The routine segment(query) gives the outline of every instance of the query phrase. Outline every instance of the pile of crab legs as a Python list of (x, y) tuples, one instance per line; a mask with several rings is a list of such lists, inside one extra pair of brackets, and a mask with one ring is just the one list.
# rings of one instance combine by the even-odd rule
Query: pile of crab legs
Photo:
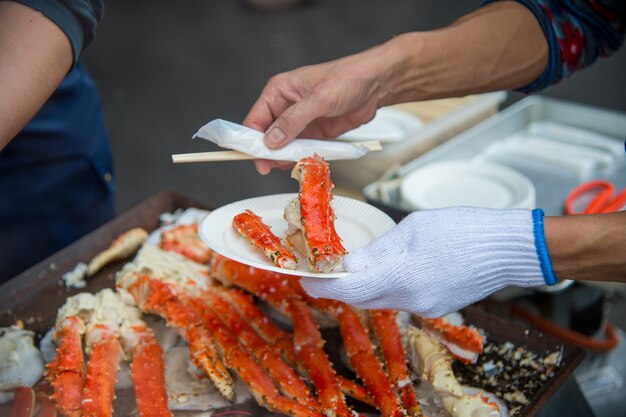
[[(159, 315), (188, 342), (191, 363), (203, 370), (222, 395), (232, 401), (234, 396), (234, 381), (227, 369), (233, 370), (247, 386), (259, 405), (277, 413), (296, 416), (356, 416), (346, 402), (346, 395), (378, 409), (382, 416), (422, 416), (410, 378), (395, 311), (373, 310), (366, 313), (338, 301), (310, 298), (293, 277), (250, 267), (210, 252), (197, 237), (183, 226), (162, 236), (161, 249), (145, 243), (136, 258), (162, 259), (186, 266), (182, 268), (150, 268), (150, 261), (129, 263), (117, 277), (118, 301), (131, 299), (142, 312)], [(170, 416), (164, 384), (162, 352), (149, 328), (126, 306), (124, 314), (92, 314), (88, 319), (79, 313), (87, 309), (65, 307), (60, 310), (56, 328), (57, 357), (48, 366), (46, 377), (53, 390), (52, 397), (60, 414), (70, 416), (111, 416), (118, 363), (124, 354), (132, 359), (131, 375), (134, 385), (139, 416)], [(324, 341), (313, 315), (312, 307), (337, 320), (349, 363), (362, 384), (337, 374), (323, 349)], [(291, 318), (293, 333), (282, 330), (267, 317), (255, 302), (254, 297), (264, 301)], [(376, 336), (384, 364), (379, 359), (371, 340), (366, 317)], [(81, 341), (84, 335), (90, 360), (85, 368)], [(179, 235), (172, 244), (171, 233)]]

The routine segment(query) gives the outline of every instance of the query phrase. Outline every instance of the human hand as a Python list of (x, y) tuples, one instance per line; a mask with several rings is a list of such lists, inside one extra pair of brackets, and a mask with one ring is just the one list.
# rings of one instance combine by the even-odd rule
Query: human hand
[(543, 236), (543, 213), (539, 210), (498, 210), (470, 207), (454, 207), (412, 213), (393, 229), (364, 247), (352, 251), (344, 259), (344, 268), (351, 273), (348, 277), (334, 279), (302, 278), (301, 283), (305, 291), (313, 297), (337, 299), (360, 308), (371, 309), (393, 308), (419, 314), (428, 317), (440, 317), (481, 299), (507, 286), (531, 287), (555, 283)]
[[(327, 63), (304, 67), (275, 76), (268, 83), (242, 124), (265, 133), (265, 144), (270, 148), (276, 149), (284, 146), (297, 137), (316, 138), (333, 138), (371, 120), (382, 103), (385, 95), (384, 81), (385, 65), (380, 61), (381, 47)], [(273, 167), (287, 167), (293, 164), (258, 159), (255, 163), (259, 172), (266, 175)]]

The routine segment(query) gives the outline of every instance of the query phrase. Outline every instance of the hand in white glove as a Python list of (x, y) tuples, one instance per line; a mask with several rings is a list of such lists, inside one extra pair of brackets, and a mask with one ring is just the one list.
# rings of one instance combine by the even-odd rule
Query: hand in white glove
[(506, 286), (529, 287), (555, 283), (543, 233), (543, 212), (539, 210), (498, 210), (470, 207), (455, 207), (412, 213), (393, 229), (364, 247), (352, 251), (344, 260), (344, 268), (351, 273), (348, 277), (332, 279), (302, 278), (301, 283), (306, 292), (314, 297), (337, 299), (360, 308), (371, 309), (393, 308), (431, 317), (440, 317), (475, 302)]

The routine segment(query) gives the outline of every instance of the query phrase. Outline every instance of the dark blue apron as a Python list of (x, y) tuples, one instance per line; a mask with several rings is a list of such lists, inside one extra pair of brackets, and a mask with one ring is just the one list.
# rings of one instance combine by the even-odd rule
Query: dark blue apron
[(114, 187), (112, 159), (103, 119), (100, 101), (96, 86), (82, 65), (78, 63), (31, 121), (0, 153), (0, 282), (8, 279), (62, 248), (114, 217)]

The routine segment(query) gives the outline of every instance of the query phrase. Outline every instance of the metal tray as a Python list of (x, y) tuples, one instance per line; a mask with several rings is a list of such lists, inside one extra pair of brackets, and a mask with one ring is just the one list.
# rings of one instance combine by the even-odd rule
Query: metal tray
[[(206, 204), (172, 192), (161, 192), (144, 201), (137, 206), (11, 280), (0, 286), (0, 326), (12, 325), (16, 320), (22, 320), (28, 329), (37, 332), (40, 337), (53, 326), (57, 311), (68, 296), (84, 291), (95, 292), (106, 287), (113, 287), (115, 274), (122, 266), (124, 261), (109, 265), (89, 280), (86, 288), (78, 290), (66, 290), (60, 282), (62, 274), (71, 269), (79, 262), (86, 262), (99, 252), (109, 246), (113, 239), (123, 232), (134, 227), (141, 227), (149, 231), (158, 227), (160, 213), (187, 207), (208, 208)], [(524, 417), (533, 416), (569, 376), (584, 357), (584, 351), (576, 346), (564, 344), (552, 337), (484, 312), (470, 306), (464, 312), (468, 321), (485, 330), (491, 340), (499, 342), (510, 341), (517, 345), (524, 345), (534, 352), (541, 353), (563, 346), (563, 363), (556, 373), (531, 400), (519, 415)], [(340, 337), (335, 329), (323, 331), (329, 356), (339, 372), (348, 373), (340, 364)], [(278, 416), (258, 406), (252, 401), (219, 410), (233, 415), (239, 415), (262, 417)], [(118, 392), (114, 405), (115, 416), (127, 416), (133, 414), (134, 402), (132, 396)], [(0, 405), (0, 415), (8, 415), (10, 404)], [(177, 417), (186, 414), (176, 412)]]
[[(385, 211), (395, 220), (399, 220), (412, 210), (403, 203), (399, 190), (404, 176), (421, 167), (432, 162), (475, 159), (507, 165), (528, 177), (536, 188), (536, 206), (542, 208), (547, 215), (560, 215), (567, 195), (575, 186), (590, 179), (601, 178), (612, 181), (618, 188), (626, 186), (626, 155), (623, 150), (626, 137), (626, 113), (538, 96), (526, 98), (403, 166), (392, 169), (375, 182), (365, 187), (363, 193), (367, 201)], [(564, 159), (560, 160), (558, 155), (545, 155), (557, 162), (549, 163), (530, 158), (515, 158), (510, 155), (487, 152), (493, 145), (523, 135), (527, 135), (542, 124), (552, 124), (565, 130), (568, 135), (559, 134), (553, 138), (543, 132), (546, 139), (555, 139), (589, 145), (596, 143), (594, 136), (617, 152), (621, 151), (622, 155), (617, 155), (613, 164), (584, 172), (568, 167)]]

